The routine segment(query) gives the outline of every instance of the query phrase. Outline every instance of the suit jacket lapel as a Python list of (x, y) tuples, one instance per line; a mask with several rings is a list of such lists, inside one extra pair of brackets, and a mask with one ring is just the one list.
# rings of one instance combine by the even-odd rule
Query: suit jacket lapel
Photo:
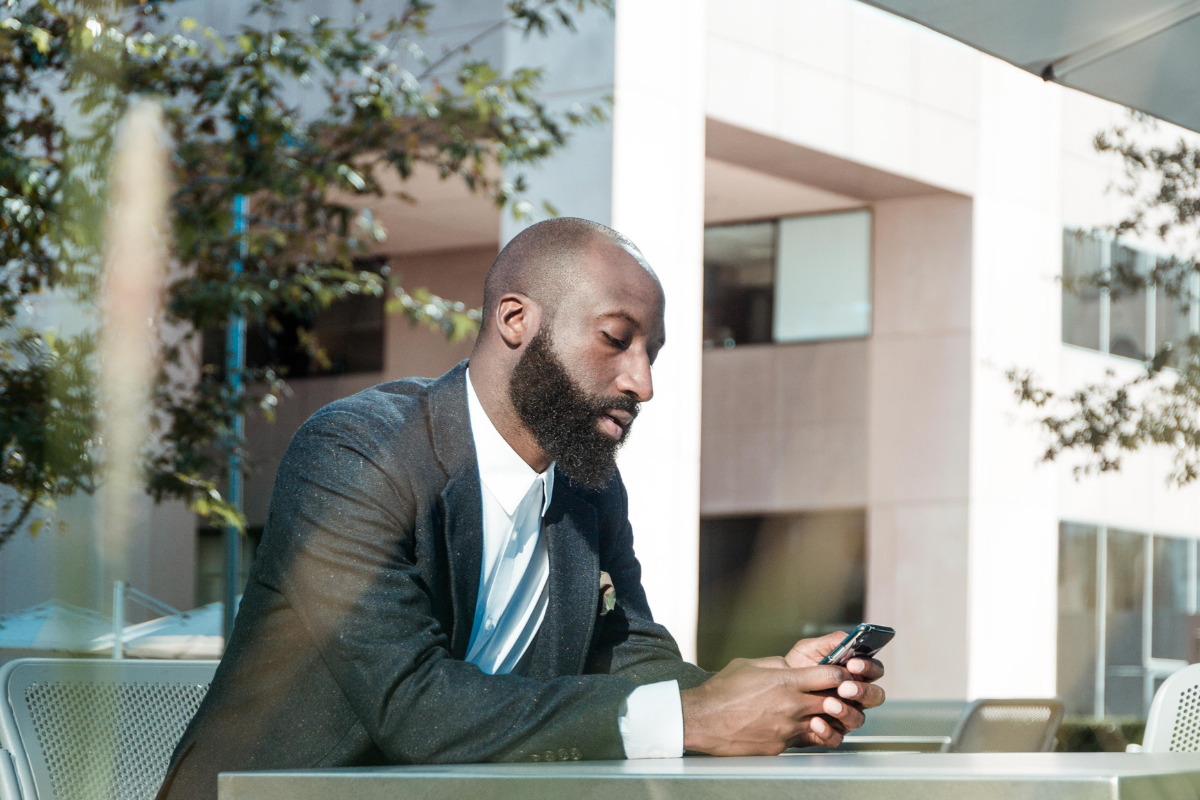
[(465, 381), (465, 360), (430, 385), (429, 396), (431, 436), (436, 454), (449, 480), (441, 493), (444, 533), (453, 601), (453, 629), (451, 633), (451, 652), (457, 658), (464, 659), (470, 638), (478, 595), (482, 556), (482, 501), (477, 459), (470, 427)]
[(549, 561), (549, 600), (527, 675), (541, 679), (581, 673), (590, 644), (598, 607), (599, 585), (598, 526), (595, 508), (574, 492), (561, 473), (556, 474), (551, 504), (545, 516), (542, 535), (546, 537)]
[(442, 494), (444, 514), (444, 531), (450, 572), (454, 625), (451, 640), (451, 652), (458, 659), (465, 659), (472, 629), (478, 597), (482, 556), (482, 526), (481, 487), (477, 468), (465, 468), (447, 484)]

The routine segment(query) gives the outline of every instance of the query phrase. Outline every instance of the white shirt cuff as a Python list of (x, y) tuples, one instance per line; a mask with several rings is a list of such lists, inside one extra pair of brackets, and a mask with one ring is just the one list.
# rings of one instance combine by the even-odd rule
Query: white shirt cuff
[(680, 692), (677, 681), (671, 680), (637, 687), (620, 706), (618, 724), (627, 759), (655, 758), (677, 758), (683, 755), (683, 722)]

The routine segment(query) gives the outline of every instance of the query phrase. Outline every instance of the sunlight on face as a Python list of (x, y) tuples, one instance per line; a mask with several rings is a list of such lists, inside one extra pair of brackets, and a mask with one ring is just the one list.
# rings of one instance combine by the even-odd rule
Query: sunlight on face
[[(651, 367), (665, 343), (663, 291), (656, 278), (625, 250), (611, 243), (599, 243), (587, 257), (589, 263), (570, 293), (561, 301), (551, 322), (556, 356), (560, 359), (574, 382), (591, 397), (628, 397), (640, 403), (649, 401), (653, 395)], [(620, 439), (632, 420), (619, 415), (602, 418), (598, 423), (606, 434)]]

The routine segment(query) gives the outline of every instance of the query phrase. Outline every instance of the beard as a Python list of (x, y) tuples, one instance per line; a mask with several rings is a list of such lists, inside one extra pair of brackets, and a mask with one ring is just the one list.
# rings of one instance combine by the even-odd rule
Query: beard
[(625, 395), (606, 397), (588, 394), (572, 378), (554, 352), (547, 327), (543, 327), (527, 345), (514, 370), (509, 383), (509, 396), (519, 417), (534, 435), (539, 445), (570, 481), (591, 489), (601, 489), (608, 485), (616, 471), (616, 454), (628, 435), (628, 425), (618, 440), (599, 429), (599, 419), (607, 411), (615, 409), (637, 415), (639, 402)]

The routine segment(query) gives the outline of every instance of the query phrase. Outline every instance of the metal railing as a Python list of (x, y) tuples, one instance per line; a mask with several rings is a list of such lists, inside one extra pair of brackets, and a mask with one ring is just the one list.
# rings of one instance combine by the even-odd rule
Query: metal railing
[(127, 599), (136, 602), (146, 609), (157, 612), (164, 616), (177, 615), (182, 612), (154, 597), (131, 586), (125, 580), (118, 580), (114, 582), (113, 597), (113, 636), (112, 659), (124, 659), (124, 645), (125, 607)]

